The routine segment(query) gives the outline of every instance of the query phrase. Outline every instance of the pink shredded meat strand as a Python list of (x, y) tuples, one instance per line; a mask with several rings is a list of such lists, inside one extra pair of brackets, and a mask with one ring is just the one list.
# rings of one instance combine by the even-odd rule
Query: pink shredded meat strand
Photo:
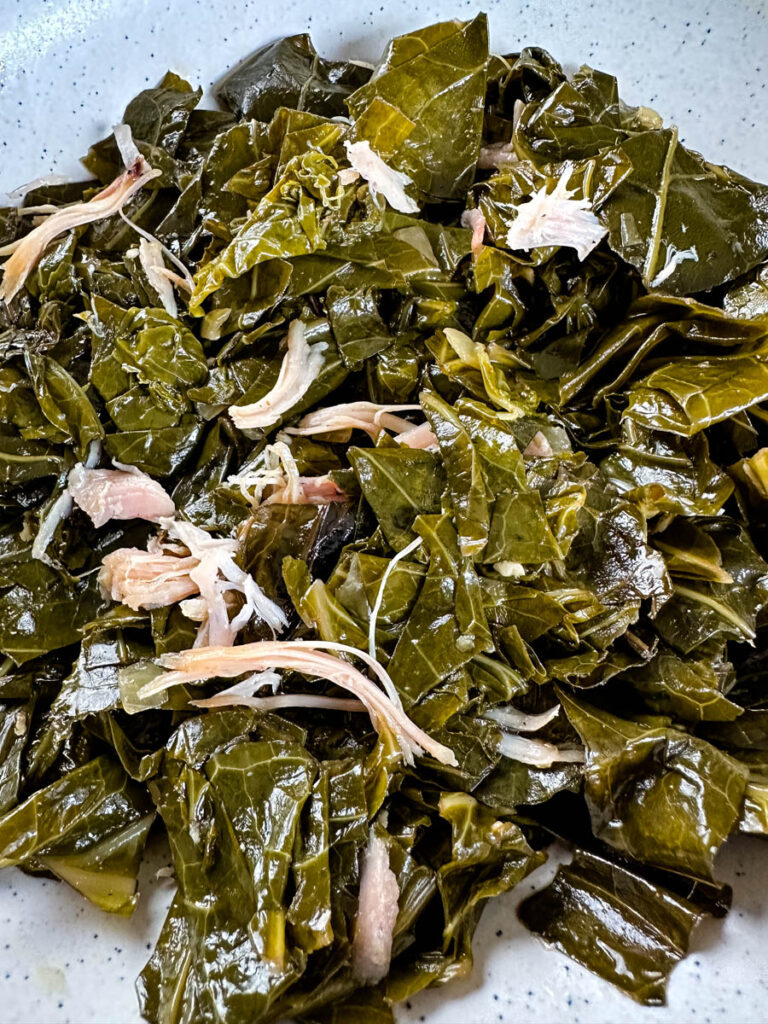
[(68, 489), (75, 502), (90, 518), (96, 527), (101, 527), (111, 520), (143, 519), (152, 522), (158, 522), (163, 517), (175, 515), (174, 503), (161, 484), (139, 470), (107, 469), (90, 469), (78, 464), (69, 474)]
[[(395, 702), (384, 692), (350, 663), (326, 651), (340, 646), (320, 641), (263, 641), (234, 647), (203, 647), (163, 656), (160, 660), (162, 665), (169, 670), (142, 689), (140, 696), (148, 697), (180, 684), (214, 678), (233, 678), (244, 673), (266, 669), (290, 669), (310, 677), (324, 678), (351, 692), (365, 704), (375, 728), (379, 731), (388, 728), (394, 735), (406, 760), (410, 762), (415, 754), (425, 751), (442, 763), (456, 764), (454, 752), (433, 739), (408, 718), (399, 702)], [(357, 655), (371, 667), (388, 688), (394, 689), (384, 669), (364, 652), (354, 651)]]
[(428, 422), (423, 423), (399, 434), (395, 435), (394, 439), (397, 443), (413, 449), (426, 449), (437, 445), (437, 439)]
[(412, 428), (413, 424), (395, 413), (403, 411), (420, 411), (421, 407), (415, 404), (393, 405), (385, 405), (364, 401), (359, 401), (318, 409), (304, 416), (295, 427), (288, 427), (285, 433), (302, 436), (334, 433), (342, 431), (350, 432), (357, 429), (364, 431), (374, 440), (385, 430), (389, 430), (402, 433)]
[(3, 266), (3, 279), (0, 285), (0, 298), (9, 303), (23, 286), (27, 278), (39, 261), (50, 242), (73, 228), (107, 218), (118, 212), (130, 198), (151, 180), (160, 174), (160, 170), (153, 170), (140, 155), (132, 165), (105, 188), (86, 202), (77, 203), (54, 212), (25, 236), (5, 247), (0, 255), (12, 254)]
[(153, 553), (136, 548), (121, 548), (107, 555), (103, 560), (98, 579), (104, 595), (135, 610), (162, 608), (178, 602), (198, 593), (198, 586), (189, 575), (199, 564), (195, 557)]
[(362, 857), (358, 903), (352, 949), (352, 966), (356, 977), (365, 984), (375, 985), (385, 977), (390, 967), (394, 929), (399, 911), (399, 890), (397, 878), (389, 866), (389, 854), (386, 842), (372, 829), (367, 847)]
[(524, 457), (548, 458), (553, 456), (554, 452), (547, 438), (541, 431), (538, 430), (526, 447), (523, 452)]
[(272, 491), (264, 500), (262, 504), (328, 504), (345, 500), (348, 495), (329, 477), (326, 475), (314, 477), (298, 477), (294, 482), (294, 487), (289, 483)]
[(487, 223), (484, 216), (480, 209), (474, 208), (463, 212), (461, 218), (461, 226), (470, 228), (472, 232), (471, 245), (471, 251), (473, 256), (477, 256), (483, 245)]
[(286, 340), (287, 350), (282, 362), (276, 383), (267, 395), (255, 402), (244, 406), (232, 405), (228, 410), (235, 426), (244, 430), (258, 428), (265, 429), (275, 424), (283, 414), (293, 407), (306, 392), (322, 369), (324, 345), (310, 346), (307, 341), (305, 327), (302, 321), (296, 319), (289, 324)]

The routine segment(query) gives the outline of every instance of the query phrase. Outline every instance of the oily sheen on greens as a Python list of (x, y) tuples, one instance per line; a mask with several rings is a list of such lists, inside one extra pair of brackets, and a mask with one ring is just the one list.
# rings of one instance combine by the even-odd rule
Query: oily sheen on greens
[[(178, 888), (156, 947), (137, 984), (142, 1015), (152, 1023), (391, 1020), (396, 1002), (471, 970), (473, 934), (486, 900), (510, 889), (545, 860), (553, 839), (571, 848), (574, 858), (519, 908), (528, 928), (642, 1003), (657, 1005), (700, 917), (726, 913), (731, 890), (717, 882), (716, 853), (733, 833), (768, 834), (768, 262), (768, 188), (691, 152), (653, 110), (623, 103), (612, 75), (583, 66), (572, 78), (540, 47), (502, 56), (489, 51), (485, 16), (427, 27), (391, 41), (377, 67), (320, 58), (306, 34), (269, 43), (218, 85), (219, 111), (199, 108), (200, 92), (174, 73), (132, 99), (122, 116), (141, 155), (159, 173), (116, 215), (55, 237), (14, 298), (0, 308), (0, 865), (57, 876), (105, 911), (130, 914), (138, 898), (137, 874), (150, 826), (167, 834)], [(453, 767), (425, 756), (408, 765), (388, 734), (354, 711), (195, 706), (233, 681), (181, 686), (148, 702), (137, 693), (148, 662), (194, 646), (198, 625), (177, 605), (137, 611), (103, 598), (95, 571), (116, 548), (146, 548), (158, 529), (140, 520), (114, 520), (97, 529), (68, 498), (67, 475), (78, 462), (110, 468), (111, 459), (151, 475), (172, 495), (179, 519), (238, 543), (237, 562), (290, 620), (282, 639), (337, 642), (374, 655), (388, 671), (409, 718), (457, 756)], [(373, 840), (385, 850), (399, 893), (389, 968), (377, 984), (362, 984), (353, 959), (363, 854)], [(32, 186), (20, 209), (0, 210), (0, 244), (16, 242), (35, 224), (26, 208), (84, 201), (123, 172), (121, 152), (112, 135), (92, 147), (83, 163), (96, 182)], [(320, 362), (311, 382), (265, 429), (238, 430), (227, 409), (259, 402), (278, 382), (289, 322), (299, 320)], [(579, 259), (575, 241), (510, 249), (507, 236), (524, 207), (556, 189), (603, 240)], [(244, 485), (280, 440), (302, 478), (327, 477), (342, 499), (328, 503), (255, 500)], [(413, 447), (393, 430), (328, 429), (313, 436), (298, 426), (307, 413), (350, 402), (396, 405), (425, 441)], [(389, 206), (378, 182), (349, 164), (362, 145), (405, 189), (407, 213)], [(176, 311), (141, 257), (137, 228), (164, 245)], [(279, 693), (345, 696), (330, 683), (283, 672)], [(268, 626), (254, 618), (235, 642), (273, 639)]]

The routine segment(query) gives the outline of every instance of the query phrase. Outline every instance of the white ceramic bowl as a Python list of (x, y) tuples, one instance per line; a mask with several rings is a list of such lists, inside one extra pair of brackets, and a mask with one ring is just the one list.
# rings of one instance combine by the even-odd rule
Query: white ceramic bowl
[[(507, 53), (528, 44), (543, 45), (570, 68), (585, 62), (617, 74), (624, 98), (656, 107), (667, 120), (679, 123), (685, 143), (754, 177), (768, 178), (768, 134), (763, 129), (768, 91), (768, 17), (763, 0), (593, 0), (544, 2), (436, 0), (418, 6), (409, 0), (280, 0), (51, 0), (0, 0), (0, 191), (50, 172), (78, 174), (77, 158), (119, 118), (127, 100), (170, 68), (207, 87), (247, 53), (275, 37), (309, 29), (321, 54), (376, 59), (388, 37), (432, 21), (488, 10), (493, 48)], [(768, 977), (765, 966), (765, 928), (768, 915), (768, 873), (760, 840), (739, 840), (717, 862), (721, 877), (735, 885), (734, 909), (724, 923), (709, 921), (696, 932), (692, 954), (673, 972), (666, 1009), (643, 1009), (556, 952), (547, 951), (515, 921), (514, 904), (553, 872), (547, 865), (512, 894), (493, 902), (477, 930), (475, 971), (469, 979), (423, 994), (399, 1010), (401, 1024), (489, 1024), (496, 1021), (572, 1024), (695, 1024), (768, 1021)], [(140, 907), (130, 921), (101, 913), (61, 883), (30, 878), (13, 869), (0, 873), (0, 1024), (70, 1021), (85, 1024), (132, 1024), (139, 1019), (132, 983), (155, 942), (174, 884), (154, 877), (167, 853), (155, 849), (143, 873)]]

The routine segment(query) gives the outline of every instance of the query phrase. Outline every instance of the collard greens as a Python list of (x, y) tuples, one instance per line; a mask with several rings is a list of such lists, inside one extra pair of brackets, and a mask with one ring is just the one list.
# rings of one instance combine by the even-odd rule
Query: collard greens
[[(527, 927), (643, 1004), (659, 1004), (699, 918), (725, 913), (731, 893), (717, 882), (716, 854), (734, 831), (768, 834), (768, 300), (768, 189), (689, 150), (652, 109), (624, 104), (613, 76), (584, 65), (571, 79), (544, 49), (491, 54), (485, 15), (415, 30), (390, 42), (377, 66), (321, 58), (306, 34), (271, 42), (232, 70), (214, 90), (222, 110), (200, 109), (200, 91), (172, 72), (128, 103), (120, 132), (93, 145), (83, 163), (95, 182), (33, 186), (22, 205), (63, 212), (125, 176), (124, 156), (155, 171), (115, 214), (54, 231), (0, 307), (0, 864), (57, 876), (106, 911), (130, 914), (137, 900), (137, 873), (152, 822), (167, 835), (178, 887), (156, 947), (137, 984), (143, 1016), (152, 1023), (391, 1020), (395, 1002), (470, 970), (473, 934), (486, 901), (512, 888), (542, 862), (553, 837), (571, 846), (574, 858), (519, 909)], [(198, 601), (111, 602), (97, 571), (122, 551), (197, 559), (227, 549), (225, 616), (239, 622), (235, 645), (276, 639), (261, 614), (246, 616), (249, 578), (285, 627), (280, 640), (321, 642), (376, 656), (410, 720), (455, 756), (406, 758), (387, 723), (337, 702), (351, 694), (304, 672), (184, 684), (148, 699), (141, 686), (159, 677), (158, 659), (207, 644)], [(198, 540), (168, 539), (173, 526), (144, 506), (97, 526), (71, 491), (79, 474), (114, 468), (127, 480), (154, 478)], [(397, 890), (379, 973), (361, 973), (366, 871), (375, 850)], [(32, 210), (0, 210), (1, 239), (24, 253), (34, 239)], [(298, 337), (307, 363), (270, 419), (247, 419), (274, 403)]]

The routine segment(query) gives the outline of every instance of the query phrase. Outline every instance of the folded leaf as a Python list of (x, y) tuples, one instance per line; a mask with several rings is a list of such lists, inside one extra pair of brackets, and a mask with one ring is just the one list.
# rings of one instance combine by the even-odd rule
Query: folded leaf
[(698, 908), (687, 900), (623, 867), (584, 851), (579, 851), (570, 864), (560, 867), (551, 885), (523, 901), (518, 911), (520, 918), (528, 928), (590, 970), (614, 984), (640, 1003), (653, 1006), (665, 1005), (668, 976), (687, 951), (693, 927), (701, 917)]
[(588, 749), (584, 781), (594, 834), (601, 840), (641, 861), (704, 879), (712, 879), (714, 856), (738, 819), (747, 778), (746, 767), (703, 740), (662, 724), (626, 721), (595, 707), (580, 702), (562, 692), (560, 698), (569, 719)]
[(344, 98), (357, 87), (364, 84), (370, 76), (370, 71), (363, 65), (350, 62), (330, 61), (319, 58), (307, 33), (281, 39), (262, 48), (242, 62), (217, 85), (216, 97), (237, 116), (268, 122), (279, 106), (329, 115), (344, 114)]
[(531, 849), (518, 825), (510, 821), (498, 820), (495, 814), (482, 806), (473, 797), (463, 793), (445, 793), (440, 800), (440, 814), (452, 825), (452, 858), (440, 867), (437, 876), (445, 920), (443, 935), (444, 949), (468, 943), (486, 899), (511, 888), (544, 861), (545, 855)]
[[(480, 146), (488, 50), (486, 15), (479, 15), (470, 22), (446, 22), (393, 39), (369, 82), (346, 99), (358, 138), (368, 140), (381, 157), (408, 175), (422, 191), (441, 198), (456, 197), (471, 183)], [(452, 125), (450, 140), (441, 129), (449, 120)]]
[(759, 356), (740, 356), (736, 355), (702, 360), (682, 359), (656, 370), (629, 389), (629, 404), (623, 416), (644, 427), (689, 437), (710, 426), (768, 399), (768, 363)]
[(0, 866), (22, 864), (38, 870), (49, 870), (70, 884), (102, 909), (130, 915), (136, 903), (136, 877), (146, 838), (154, 816), (145, 792), (129, 780), (120, 767), (105, 756), (89, 762), (36, 793), (0, 819)]

